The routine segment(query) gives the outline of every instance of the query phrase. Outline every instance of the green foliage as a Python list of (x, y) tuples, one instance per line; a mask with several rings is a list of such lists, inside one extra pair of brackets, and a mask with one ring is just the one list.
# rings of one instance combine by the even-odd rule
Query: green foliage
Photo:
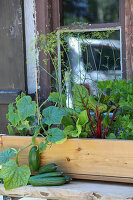
[(33, 102), (30, 96), (25, 96), (18, 101), (16, 103), (18, 115), (19, 116), (21, 121), (23, 121), (28, 117), (35, 116), (36, 110), (36, 103), (34, 100)]
[(56, 142), (61, 140), (65, 138), (66, 137), (62, 130), (61, 130), (58, 128), (50, 128), (52, 129), (48, 130), (48, 134), (50, 135), (47, 136), (47, 140), (52, 143), (56, 143)]
[[(110, 98), (111, 105), (112, 104), (114, 104), (110, 109), (112, 108), (113, 110), (114, 106), (115, 105), (117, 105), (118, 110), (117, 112), (118, 114), (116, 116), (115, 123), (114, 123), (112, 131), (114, 131), (115, 134), (117, 139), (133, 139), (133, 98), (133, 79), (132, 79), (128, 81), (124, 80), (119, 80), (109, 81), (99, 82), (98, 85), (99, 89), (100, 87), (100, 92), (105, 93), (103, 94), (108, 94), (113, 98)], [(107, 121), (107, 116), (106, 119)], [(110, 135), (109, 136), (110, 138)]]
[(3, 180), (4, 182), (4, 186), (6, 190), (8, 190), (13, 189), (18, 187), (27, 185), (29, 178), (31, 174), (29, 167), (26, 165), (22, 165), (24, 166), (18, 167), (18, 166), (14, 160), (9, 160), (11, 161), (6, 162), (2, 168), (0, 172), (0, 176)]
[(43, 143), (45, 142), (41, 142), (39, 145), (39, 153), (42, 153), (45, 149), (46, 151), (47, 146), (47, 142)]
[(46, 119), (45, 123), (50, 126), (50, 125), (55, 124), (61, 124), (61, 123), (63, 116), (66, 116), (67, 114), (67, 112), (62, 108), (58, 108), (54, 106), (50, 106), (50, 107), (45, 108), (42, 112), (43, 115)]
[(96, 101), (94, 97), (90, 95), (89, 97), (88, 106), (88, 107), (94, 111), (96, 114), (96, 106), (97, 108), (97, 109), (99, 113), (99, 114), (103, 113), (107, 111), (107, 105), (106, 104), (102, 104), (97, 101)]
[(88, 118), (87, 111), (85, 110), (83, 111), (79, 114), (78, 124), (82, 126), (83, 126), (87, 123), (89, 119)]
[(114, 133), (110, 133), (110, 135), (105, 138), (108, 139), (116, 139), (117, 138), (115, 134)]
[[(59, 93), (55, 92), (54, 92), (50, 93), (50, 94), (48, 98), (48, 100), (53, 102), (54, 103), (58, 103), (60, 106), (60, 100), (61, 102), (60, 98)], [(66, 96), (63, 94), (61, 94), (62, 104), (64, 106), (66, 106)]]
[(72, 118), (69, 116), (63, 116), (61, 123), (62, 123), (64, 128), (70, 125), (74, 126), (74, 122)]
[[(30, 135), (33, 135), (34, 140), (31, 141), (33, 142), (35, 146), (35, 139), (38, 135), (45, 136), (45, 142), (41, 142), (39, 146), (39, 152), (43, 152), (47, 147), (49, 141), (52, 145), (52, 142), (62, 143), (66, 139), (66, 135), (62, 132), (62, 130), (58, 128), (54, 129), (49, 128), (53, 125), (60, 125), (63, 117), (68, 115), (68, 113), (69, 109), (56, 107), (54, 106), (50, 106), (46, 108), (42, 111), (42, 115), (40, 112), (39, 115), (39, 121), (40, 123), (38, 125), (37, 112), (37, 106), (35, 102), (31, 100), (31, 96), (27, 96), (22, 93), (22, 94), (17, 97), (15, 103), (13, 103), (9, 104), (9, 111), (7, 115), (7, 117), (10, 123), (8, 125), (8, 130), (10, 135), (14, 135), (15, 133), (16, 132), (21, 134), (19, 135), (27, 135), (29, 131)], [(52, 92), (49, 97), (49, 101), (50, 100), (54, 103), (59, 103), (58, 95), (54, 91), (53, 95)], [(62, 95), (62, 100), (63, 98), (65, 103), (66, 100), (64, 95)], [(53, 132), (55, 129), (56, 133), (54, 134)], [(48, 132), (46, 129), (48, 125)], [(58, 135), (58, 130), (59, 132), (59, 138)]]
[(19, 132), (21, 136), (22, 135), (26, 135), (28, 130), (33, 134), (32, 131), (33, 126), (37, 125), (36, 109), (37, 107), (36, 102), (32, 100), (30, 96), (27, 96), (23, 93), (17, 97), (15, 102), (10, 104), (9, 103), (8, 109), (8, 113), (6, 116), (9, 122), (10, 122), (8, 125), (8, 130), (10, 135), (14, 135), (16, 133), (14, 132)]
[(11, 148), (7, 148), (9, 149), (6, 149), (0, 153), (0, 165), (7, 162), (8, 160), (14, 157), (16, 157), (16, 153), (15, 149)]
[(82, 85), (75, 84), (72, 90), (74, 94), (73, 97), (73, 103), (76, 111), (79, 112), (80, 112), (86, 109), (87, 106), (88, 108), (89, 97), (89, 93), (87, 89)]

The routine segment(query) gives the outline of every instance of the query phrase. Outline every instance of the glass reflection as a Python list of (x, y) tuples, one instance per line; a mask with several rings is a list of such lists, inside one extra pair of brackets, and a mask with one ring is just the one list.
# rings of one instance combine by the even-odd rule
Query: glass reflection
[(66, 88), (68, 92), (69, 94), (74, 83), (81, 84), (87, 84), (93, 94), (95, 94), (97, 89), (96, 87), (98, 81), (118, 79), (121, 78), (120, 52), (120, 32), (119, 30), (108, 33), (108, 31), (79, 33), (75, 33), (66, 35), (65, 39), (68, 47), (67, 55), (65, 58), (65, 66), (67, 66), (66, 71)]
[(63, 17), (64, 18), (63, 22), (60, 23), (63, 25), (71, 25), (74, 23), (80, 22), (81, 23), (109, 23), (118, 22), (119, 20), (119, 0), (62, 0), (63, 2), (63, 9), (62, 7)]

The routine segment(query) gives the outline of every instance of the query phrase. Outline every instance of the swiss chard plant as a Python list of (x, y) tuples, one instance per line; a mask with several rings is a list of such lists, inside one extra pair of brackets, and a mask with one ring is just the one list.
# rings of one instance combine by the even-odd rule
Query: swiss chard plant
[(107, 94), (108, 92), (108, 95), (112, 96), (112, 101), (111, 99), (112, 104), (116, 104), (119, 105), (117, 113), (115, 120), (115, 122), (113, 125), (113, 127), (112, 132), (108, 138), (111, 138), (116, 139), (114, 138), (121, 139), (133, 139), (133, 79), (129, 80), (130, 81), (122, 80), (108, 81), (100, 82), (98, 83), (98, 87), (99, 87), (102, 93)]
[[(76, 121), (74, 120), (70, 122), (68, 122), (68, 126), (67, 127), (65, 123), (65, 127), (64, 131), (69, 133), (69, 137), (81, 137), (100, 138), (104, 138), (109, 135), (112, 124), (116, 115), (117, 110), (117, 106), (113, 105), (110, 108), (107, 103), (110, 102), (110, 96), (106, 96), (102, 95), (102, 97), (98, 102), (97, 98), (90, 95), (88, 89), (83, 85), (81, 85), (75, 84), (72, 90), (73, 92), (73, 104), (75, 111), (80, 114), (79, 115)], [(111, 119), (110, 118), (110, 112), (113, 112)]]

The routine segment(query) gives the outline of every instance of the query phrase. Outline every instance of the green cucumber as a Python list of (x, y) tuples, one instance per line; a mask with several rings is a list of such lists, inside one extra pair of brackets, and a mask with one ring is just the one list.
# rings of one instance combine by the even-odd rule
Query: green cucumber
[(30, 180), (35, 179), (43, 178), (48, 177), (56, 177), (64, 175), (63, 174), (63, 172), (61, 171), (55, 171), (57, 172), (53, 172), (45, 173), (33, 176), (30, 177)]
[(62, 185), (66, 183), (66, 179), (63, 177), (49, 177), (45, 178), (42, 178), (29, 180), (29, 183), (34, 186), (55, 186)]
[(45, 165), (39, 168), (38, 173), (39, 171), (39, 174), (50, 172), (52, 172), (56, 171), (57, 167), (58, 166), (54, 163), (50, 163), (52, 164)]
[(40, 165), (40, 158), (39, 151), (37, 146), (34, 146), (30, 149), (29, 154), (29, 166), (32, 172), (33, 172), (38, 170)]
[(63, 176), (66, 180), (66, 183), (70, 183), (68, 182), (72, 181), (72, 178), (67, 175), (63, 175)]

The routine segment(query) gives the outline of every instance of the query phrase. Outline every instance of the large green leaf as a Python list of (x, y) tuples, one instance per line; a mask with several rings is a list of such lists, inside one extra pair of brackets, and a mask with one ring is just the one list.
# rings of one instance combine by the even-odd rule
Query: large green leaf
[(77, 133), (78, 131), (78, 137), (81, 133), (82, 129), (82, 127), (79, 123), (79, 119), (78, 118), (76, 125)]
[(79, 125), (83, 126), (88, 122), (88, 118), (87, 111), (85, 110), (81, 112), (79, 116), (78, 123)]
[(8, 120), (11, 122), (14, 127), (17, 125), (20, 120), (20, 118), (17, 113), (11, 112), (10, 111), (7, 115)]
[(47, 145), (47, 143), (45, 143), (42, 141), (41, 143), (40, 141), (39, 148), (39, 153), (42, 153), (45, 149), (46, 151)]
[(56, 143), (56, 142), (61, 140), (65, 138), (66, 138), (66, 136), (63, 132), (63, 131), (58, 128), (51, 128), (53, 129), (49, 129), (48, 133), (49, 135), (47, 137), (48, 141), (52, 143)]
[(23, 123), (17, 126), (17, 130), (21, 131), (21, 130), (25, 129), (29, 130), (30, 128), (29, 123), (30, 122), (26, 120), (22, 122)]
[(8, 110), (9, 111), (8, 114), (6, 116), (7, 119), (11, 122), (13, 126), (16, 126), (20, 120), (20, 118), (17, 112), (16, 111), (15, 106), (14, 108), (13, 103), (11, 103), (10, 105), (9, 103)]
[(6, 149), (0, 153), (0, 165), (7, 162), (8, 160), (16, 156), (16, 152), (15, 149), (9, 148), (7, 149)]
[(64, 128), (70, 125), (73, 125), (74, 127), (74, 122), (72, 118), (68, 116), (64, 116), (62, 119), (61, 123), (62, 123)]
[(88, 105), (90, 109), (92, 109), (96, 114), (96, 106), (97, 108), (97, 109), (99, 113), (99, 114), (103, 113), (107, 111), (107, 105), (105, 104), (101, 104), (97, 102), (99, 101), (96, 101), (94, 97), (90, 95)]
[(57, 124), (61, 124), (61, 123), (63, 116), (66, 116), (67, 114), (67, 112), (62, 108), (58, 108), (54, 106), (51, 106), (47, 108), (42, 111), (43, 116), (46, 118), (45, 124), (46, 123), (48, 125)]
[(116, 139), (116, 135), (114, 133), (110, 133), (110, 135), (105, 138), (107, 139)]
[(111, 122), (111, 121), (109, 117), (110, 112), (114, 110), (115, 108), (116, 110), (116, 106), (112, 105), (110, 109), (108, 111), (106, 115), (103, 120), (103, 124), (105, 124), (105, 126), (109, 127), (109, 126)]
[(67, 113), (67, 115), (72, 117), (76, 119), (78, 119), (79, 113), (74, 110), (75, 109), (65, 107), (63, 108)]
[(76, 110), (77, 111), (79, 112), (85, 110), (88, 104), (89, 98), (89, 93), (87, 89), (82, 85), (75, 84), (72, 90), (73, 92), (73, 103)]
[(4, 165), (1, 170), (0, 173), (0, 177), (3, 178), (4, 182), (4, 186), (6, 190), (8, 190), (13, 189), (18, 187), (27, 185), (29, 178), (31, 174), (29, 167), (26, 165), (24, 165), (20, 167), (19, 168), (14, 160), (11, 160), (9, 161), (5, 164)]
[(74, 130), (74, 126), (72, 125), (68, 125), (68, 127), (67, 125), (63, 131), (65, 134), (65, 135), (69, 135), (67, 136), (71, 137), (71, 134)]
[(81, 132), (80, 137), (83, 138), (87, 138), (88, 134), (87, 132)]
[(16, 105), (18, 110), (18, 113), (22, 121), (26, 119), (27, 117), (34, 116), (36, 112), (36, 103), (34, 100), (33, 102), (30, 96), (25, 96), (19, 100)]
[(63, 106), (66, 106), (66, 97), (63, 93), (60, 97), (60, 94), (56, 92), (52, 92), (52, 94), (51, 92), (48, 98), (48, 100), (53, 102), (56, 103), (60, 103), (58, 104), (62, 103)]

